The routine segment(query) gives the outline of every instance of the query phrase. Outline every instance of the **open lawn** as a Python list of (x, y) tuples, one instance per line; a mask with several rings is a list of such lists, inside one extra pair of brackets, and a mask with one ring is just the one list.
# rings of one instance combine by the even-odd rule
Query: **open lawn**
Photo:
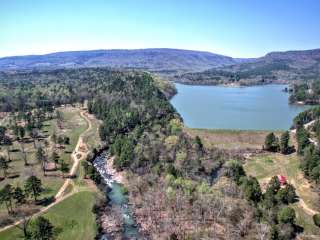
[[(43, 216), (49, 219), (52, 224), (57, 228), (57, 240), (84, 239), (94, 239), (96, 233), (96, 229), (95, 216), (92, 212), (92, 208), (96, 200), (96, 193), (88, 191), (83, 191), (76, 193), (50, 209)], [(0, 233), (0, 239), (3, 240), (23, 239), (21, 230), (15, 227), (13, 227), (6, 231)]]
[[(304, 178), (302, 173), (299, 167), (299, 160), (296, 154), (286, 155), (275, 153), (265, 153), (267, 154), (262, 154), (249, 158), (244, 166), (247, 174), (252, 176), (257, 177), (262, 188), (262, 189), (266, 189), (267, 184), (272, 177), (280, 174), (286, 176), (289, 182), (295, 186), (298, 195), (309, 208), (316, 211), (320, 211), (319, 200), (319, 193), (316, 192), (308, 181), (308, 180)], [(308, 214), (302, 206), (300, 202), (293, 205), (296, 210), (297, 216), (297, 223), (301, 224), (305, 229), (305, 234), (320, 234), (320, 229), (313, 224), (312, 215)]]

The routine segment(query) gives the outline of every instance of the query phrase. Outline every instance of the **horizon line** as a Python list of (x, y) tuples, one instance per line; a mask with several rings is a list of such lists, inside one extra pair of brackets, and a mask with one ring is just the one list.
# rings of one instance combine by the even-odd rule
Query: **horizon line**
[(268, 52), (261, 56), (255, 57), (234, 57), (227, 55), (210, 51), (208, 50), (198, 50), (182, 48), (159, 47), (158, 47), (152, 47), (148, 48), (104, 48), (90, 49), (68, 50), (61, 50), (43, 53), (26, 54), (16, 55), (12, 55), (0, 56), (0, 59), (8, 58), (21, 57), (43, 56), (61, 53), (83, 52), (104, 51), (129, 51), (150, 50), (176, 50), (185, 51), (198, 52), (207, 53), (228, 57), (235, 59), (254, 59), (263, 57), (271, 53), (286, 52), (292, 52), (307, 51), (320, 50), (320, 46), (319, 48), (305, 49), (297, 49), (279, 50), (275, 50)]

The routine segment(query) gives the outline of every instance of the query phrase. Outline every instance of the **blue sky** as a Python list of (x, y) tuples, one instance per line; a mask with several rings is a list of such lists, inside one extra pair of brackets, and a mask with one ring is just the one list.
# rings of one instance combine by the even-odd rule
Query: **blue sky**
[(188, 49), (209, 51), (235, 57), (256, 57), (261, 56), (271, 51), (320, 48), (320, 0), (314, 0), (152, 0), (0, 0), (0, 57), (14, 55), (39, 54), (61, 51), (74, 50), (106, 49), (123, 48), (129, 49), (138, 48), (155, 48), (159, 47)]

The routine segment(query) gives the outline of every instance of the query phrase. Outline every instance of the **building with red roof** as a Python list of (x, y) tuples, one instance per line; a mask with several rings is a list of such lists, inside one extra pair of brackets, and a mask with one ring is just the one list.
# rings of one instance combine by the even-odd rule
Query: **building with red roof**
[(287, 180), (285, 176), (281, 175), (278, 175), (278, 179), (281, 185), (286, 185), (287, 184)]

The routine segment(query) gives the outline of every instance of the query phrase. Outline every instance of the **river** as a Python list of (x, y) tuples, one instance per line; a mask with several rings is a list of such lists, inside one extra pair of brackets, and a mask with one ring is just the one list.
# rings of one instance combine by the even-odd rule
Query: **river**
[(256, 130), (285, 130), (289, 129), (295, 116), (310, 106), (293, 105), (289, 104), (288, 100), (289, 94), (282, 90), (288, 85), (267, 85), (244, 87), (205, 86), (194, 86), (190, 85), (176, 84), (178, 92), (171, 101), (172, 105), (175, 107), (182, 117), (187, 127), (194, 128), (223, 129)]
[[(105, 192), (107, 197), (109, 200), (109, 204), (114, 208), (121, 208), (121, 215), (123, 224), (122, 229), (122, 239), (139, 239), (139, 234), (137, 226), (134, 220), (133, 215), (130, 208), (128, 204), (128, 198), (124, 192), (121, 184), (117, 182), (113, 179), (112, 175), (106, 168), (106, 163), (108, 156), (106, 152), (104, 152), (97, 156), (93, 162), (94, 166), (100, 174), (106, 184), (106, 188)], [(103, 235), (100, 240), (109, 240), (110, 237)]]

